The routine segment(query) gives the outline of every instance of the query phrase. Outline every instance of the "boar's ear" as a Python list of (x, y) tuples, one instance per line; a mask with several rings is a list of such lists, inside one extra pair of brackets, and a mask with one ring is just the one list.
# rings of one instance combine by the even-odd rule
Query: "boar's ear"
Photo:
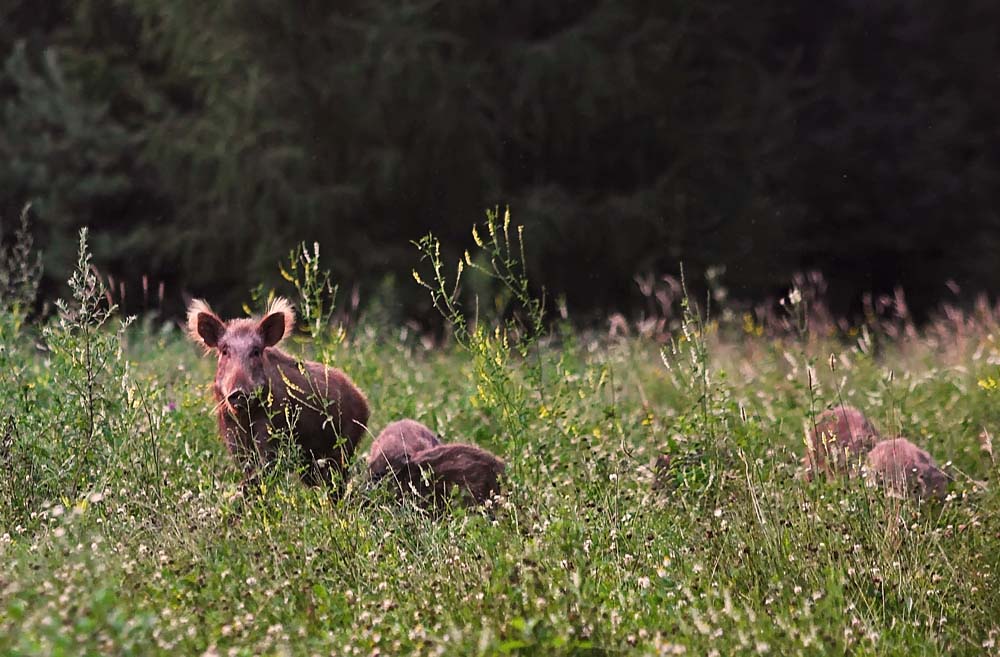
[(295, 316), (292, 306), (285, 298), (278, 297), (270, 304), (264, 317), (258, 325), (258, 330), (262, 337), (265, 345), (269, 347), (277, 345), (294, 330)]
[(225, 331), (225, 325), (203, 300), (195, 300), (189, 305), (187, 316), (187, 328), (190, 339), (208, 349), (215, 348)]

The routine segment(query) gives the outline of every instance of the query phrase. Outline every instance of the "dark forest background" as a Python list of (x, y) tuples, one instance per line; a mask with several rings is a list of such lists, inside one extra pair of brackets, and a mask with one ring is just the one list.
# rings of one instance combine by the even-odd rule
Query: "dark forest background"
[(515, 221), (526, 225), (528, 269), (535, 282), (565, 297), (577, 318), (638, 307), (637, 273), (676, 273), (680, 261), (694, 280), (713, 265), (726, 265), (725, 281), (734, 297), (758, 299), (782, 293), (795, 271), (824, 271), (836, 311), (852, 312), (864, 291), (885, 292), (901, 284), (917, 313), (935, 305), (954, 280), (965, 293), (995, 289), (1000, 273), (1000, 3), (995, 1), (835, 0), (827, 3), (741, 0), (405, 1), (6, 0), (0, 13), (0, 214), (10, 228), (26, 201), (32, 201), (35, 235), (45, 252), (46, 294), (55, 294), (74, 261), (77, 228), (90, 225), (99, 267), (137, 291), (142, 275), (165, 283), (167, 310), (180, 311), (183, 293), (204, 295), (232, 313), (257, 281), (277, 282), (277, 264), (298, 241), (317, 242), (341, 287), (359, 285), (361, 302), (389, 293), (400, 316), (426, 313), (426, 295), (408, 279), (418, 254), (409, 242), (433, 230), (454, 258), (472, 243), (469, 230), (488, 207), (509, 205)]

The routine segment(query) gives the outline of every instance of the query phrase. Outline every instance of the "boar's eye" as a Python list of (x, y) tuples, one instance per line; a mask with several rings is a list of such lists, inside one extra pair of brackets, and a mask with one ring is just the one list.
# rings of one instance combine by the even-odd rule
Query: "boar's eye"
[(229, 350), (227, 346), (222, 346), (221, 348), (220, 346), (220, 351), (223, 356), (228, 356), (229, 354)]
[(257, 358), (261, 356), (261, 350), (259, 347), (255, 347), (251, 350), (250, 354), (252, 358)]

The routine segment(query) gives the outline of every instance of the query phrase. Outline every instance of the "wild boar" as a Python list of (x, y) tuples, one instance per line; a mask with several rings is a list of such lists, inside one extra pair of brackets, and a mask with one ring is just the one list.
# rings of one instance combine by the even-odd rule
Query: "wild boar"
[(466, 503), (481, 504), (500, 492), (500, 479), (505, 471), (504, 462), (486, 450), (467, 444), (447, 444), (431, 448), (418, 453), (410, 459), (410, 470), (416, 472), (410, 480), (420, 496), (439, 507), (447, 501), (453, 488), (457, 488)]
[(276, 434), (292, 435), (306, 463), (302, 478), (309, 485), (334, 484), (340, 481), (368, 422), (369, 408), (365, 396), (341, 370), (291, 356), (278, 347), (294, 329), (295, 317), (291, 304), (281, 297), (272, 302), (262, 318), (242, 318), (222, 321), (203, 300), (194, 300), (188, 308), (187, 327), (190, 338), (219, 359), (213, 388), (220, 434), (228, 449), (244, 473), (245, 483), (255, 480), (259, 465), (272, 465), (277, 453)]
[(827, 410), (820, 414), (815, 423), (807, 432), (806, 453), (802, 461), (806, 479), (811, 479), (820, 473), (830, 477), (846, 474), (856, 474), (864, 455), (880, 437), (878, 431), (860, 410), (851, 406), (841, 405)]
[(403, 419), (389, 424), (379, 435), (373, 443), (368, 455), (368, 466), (372, 480), (378, 481), (390, 473), (400, 481), (408, 481), (415, 473), (411, 472), (410, 459), (419, 452), (441, 445), (439, 438), (427, 427), (419, 422), (409, 419)]
[(868, 453), (864, 468), (865, 479), (870, 485), (882, 487), (891, 496), (901, 498), (909, 496), (942, 498), (947, 494), (948, 476), (937, 467), (929, 453), (915, 445), (904, 437), (881, 441)]

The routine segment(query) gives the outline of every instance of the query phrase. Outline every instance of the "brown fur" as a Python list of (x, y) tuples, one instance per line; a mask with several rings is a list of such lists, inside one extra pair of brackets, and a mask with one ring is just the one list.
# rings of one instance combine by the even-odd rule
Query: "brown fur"
[(430, 499), (437, 505), (443, 504), (448, 498), (453, 487), (457, 487), (468, 503), (481, 504), (500, 492), (500, 479), (506, 469), (503, 461), (487, 451), (473, 445), (461, 444), (447, 444), (422, 451), (410, 459), (410, 466), (419, 472), (411, 480), (418, 493), (426, 499)]
[(890, 496), (902, 498), (907, 496), (943, 498), (947, 494), (948, 476), (937, 467), (929, 453), (904, 438), (897, 438), (879, 442), (868, 454), (864, 468), (866, 480), (872, 485), (883, 487)]
[(878, 431), (859, 409), (850, 406), (842, 405), (827, 410), (820, 414), (815, 425), (807, 433), (806, 453), (802, 461), (806, 478), (810, 479), (820, 474), (830, 477), (846, 474), (855, 474), (863, 456), (875, 443), (880, 437)]
[(277, 347), (293, 331), (295, 318), (290, 303), (280, 298), (272, 303), (263, 318), (241, 318), (222, 322), (203, 300), (195, 300), (189, 307), (187, 325), (190, 338), (218, 357), (216, 379), (213, 387), (220, 434), (248, 481), (254, 477), (258, 463), (271, 464), (276, 456), (275, 433), (290, 433), (301, 448), (307, 467), (304, 478), (308, 484), (331, 483), (336, 475), (343, 475), (368, 422), (369, 408), (365, 396), (342, 371), (317, 362), (298, 360)]
[(390, 473), (401, 481), (410, 479), (415, 473), (410, 470), (410, 459), (420, 452), (441, 445), (440, 440), (427, 426), (410, 419), (403, 419), (389, 424), (379, 435), (373, 443), (369, 453), (368, 462), (369, 471), (373, 480), (378, 480)]

